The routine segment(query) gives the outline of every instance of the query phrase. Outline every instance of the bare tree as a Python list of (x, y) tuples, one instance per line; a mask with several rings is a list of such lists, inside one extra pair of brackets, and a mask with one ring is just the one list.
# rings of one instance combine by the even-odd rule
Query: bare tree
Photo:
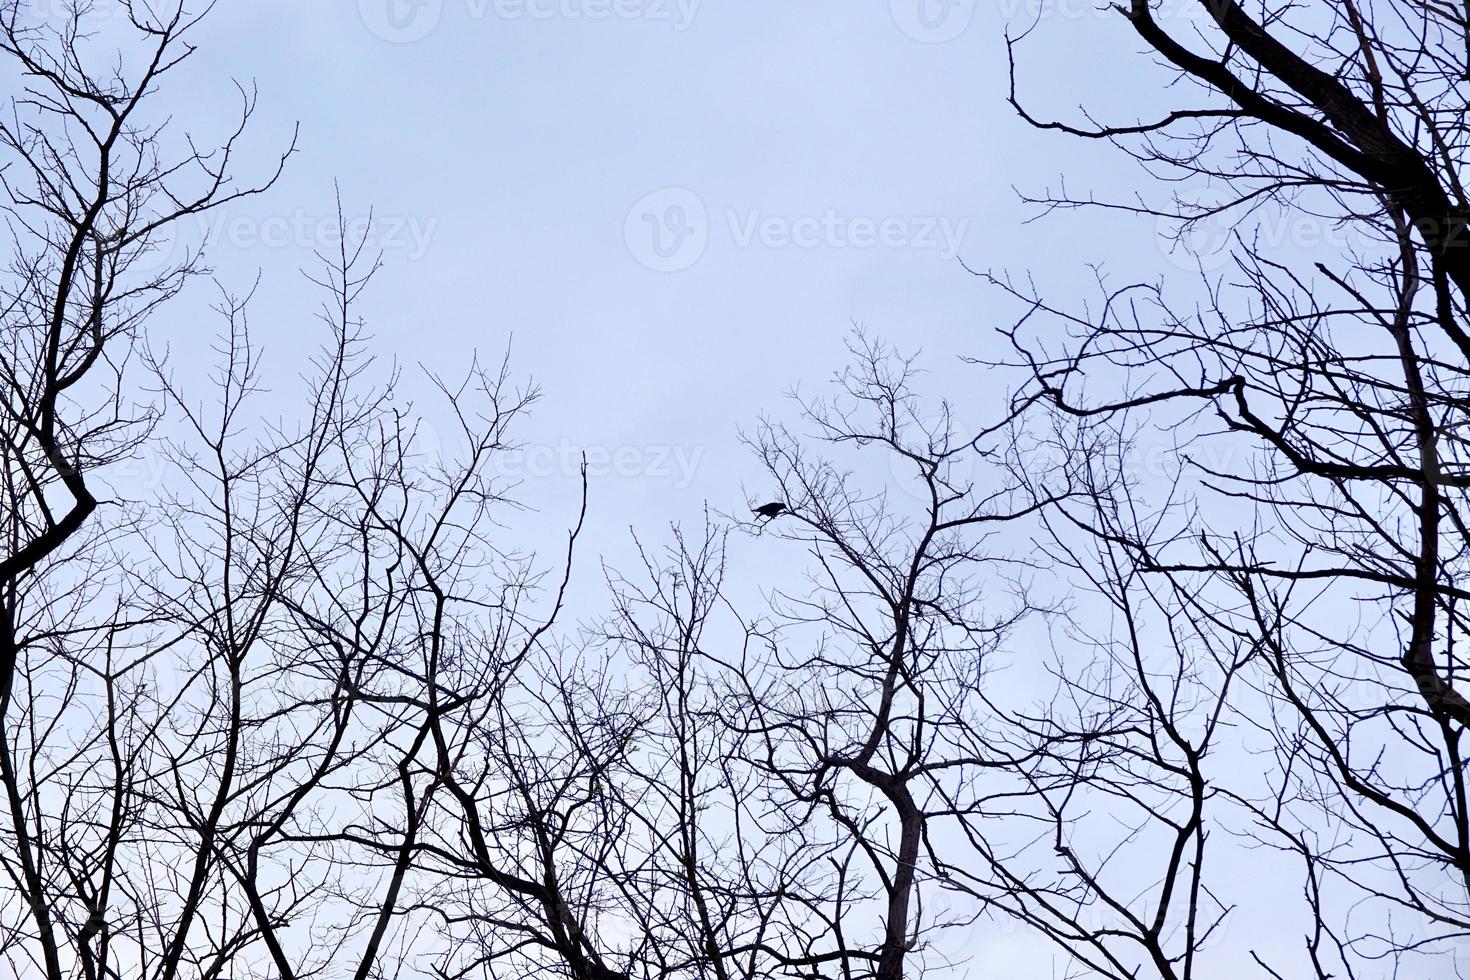
[[(989, 278), (1026, 307), (1009, 336), (1029, 382), (1017, 393), (1017, 409), (1049, 416), (1085, 450), (1087, 431), (1108, 430), (1120, 441), (1166, 433), (1163, 471), (1143, 480), (1135, 459), (1114, 468), (1140, 478), (1124, 513), (1112, 495), (1085, 510), (1062, 507), (1057, 518), (1101, 547), (1157, 608), (1154, 636), (1167, 643), (1179, 613), (1202, 631), (1173, 687), (1248, 734), (1248, 744), (1272, 760), (1264, 774), (1200, 753), (1169, 781), (1208, 784), (1220, 805), (1251, 814), (1257, 839), (1301, 863), (1303, 944), (1300, 959), (1256, 956), (1264, 976), (1360, 976), (1416, 971), (1466, 933), (1470, 833), (1462, 742), (1470, 711), (1460, 686), (1464, 538), (1462, 461), (1466, 382), (1467, 206), (1459, 171), (1466, 135), (1467, 22), (1463, 11), (1425, 3), (1242, 6), (1230, 0), (1202, 2), (1187, 34), (1141, 0), (1118, 8), (1159, 65), (1177, 107), (1157, 120), (1117, 125), (1044, 122), (1023, 107), (1013, 83), (1012, 102), (1029, 121), (1067, 134), (1112, 141), (1157, 173), (1215, 197), (1123, 206), (1190, 227), (1202, 221), (1233, 221), (1231, 266), (1184, 299), (1178, 283), (1102, 286), (1103, 303), (1090, 313), (1068, 310), (1002, 275)], [(1306, 257), (1258, 233), (1280, 223), (1337, 228), (1350, 246)], [(1152, 668), (1141, 658), (1118, 671), (1133, 687), (1156, 687)], [(1046, 198), (1047, 207), (1081, 206), (1082, 199)]]
[[(0, 5), (0, 44), (27, 86), (0, 131), (12, 159), (4, 174), (14, 252), (4, 303), (5, 552), (0, 561), (0, 778), (8, 795), (0, 861), (8, 878), (0, 950), (15, 969), (57, 980), (272, 975), (293, 980), (342, 969), (362, 979), (423, 954), (407, 938), (426, 927), (421, 870), (436, 795), (461, 792), (458, 750), (446, 737), (449, 724), (473, 723), (551, 626), (559, 597), (536, 623), (529, 605), (538, 577), (534, 556), (501, 553), (488, 536), (508, 498), (492, 464), (536, 393), (513, 386), (506, 366), (472, 369), (461, 386), (439, 386), (459, 432), (443, 455), (425, 455), (420, 416), (396, 395), (394, 374), (373, 365), (356, 305), (377, 264), (343, 233), (338, 253), (320, 256), (324, 346), (307, 373), (304, 417), (269, 425), (255, 412), (263, 368), (247, 327), (248, 300), (224, 292), (217, 308), (225, 327), (213, 400), (175, 378), (144, 323), (203, 268), (197, 253), (159, 268), (173, 222), (268, 189), (276, 174), (245, 190), (234, 185), (228, 165), (255, 100), (246, 89), (239, 126), (211, 153), (186, 140), (176, 160), (153, 100), (191, 48), (198, 16), (131, 6), (129, 24), (144, 52), (137, 74), (89, 71), (84, 6), (59, 25), (28, 25), (23, 3)], [(132, 487), (124, 467), (138, 457), (165, 466), (162, 486)], [(143, 384), (124, 369), (141, 360)]]
[[(520, 505), (497, 465), (537, 395), (499, 361), (436, 384), (448, 436), (430, 441), (393, 368), (373, 361), (359, 308), (377, 262), (348, 239), (309, 274), (322, 292), (322, 348), (306, 372), (300, 417), (267, 423), (256, 409), (266, 370), (248, 330), (249, 298), (221, 287), (219, 369), (207, 394), (177, 377), (144, 326), (203, 269), (198, 255), (155, 266), (175, 221), (268, 189), (278, 170), (237, 186), (229, 165), (255, 101), (244, 87), (239, 123), (209, 152), (160, 123), (154, 99), (187, 56), (198, 16), (130, 5), (131, 68), (91, 71), (84, 7), (54, 25), (29, 25), (22, 3), (0, 0), (0, 53), (23, 85), (0, 126), (11, 257), (0, 306), (5, 545), (0, 551), (0, 958), (46, 980), (353, 976), (564, 976), (578, 980), (797, 977), (890, 980), (950, 969), (948, 936), (989, 923), (1019, 924), (1056, 949), (1063, 975), (1180, 980), (1247, 967), (1273, 977), (1419, 974), (1470, 926), (1470, 791), (1466, 791), (1464, 661), (1464, 412), (1470, 393), (1465, 200), (1458, 176), (1470, 51), (1464, 12), (1422, 4), (1245, 7), (1209, 0), (1188, 42), (1145, 0), (1118, 9), (1191, 101), (1156, 122), (1108, 126), (1045, 122), (1011, 100), (1036, 125), (1116, 143), (1151, 168), (1224, 192), (1216, 201), (1126, 205), (1188, 226), (1234, 215), (1234, 265), (1179, 303), (1176, 283), (1100, 284), (1102, 304), (1079, 313), (998, 272), (987, 278), (1022, 310), (1003, 333), (1011, 352), (980, 367), (1015, 383), (987, 424), (965, 426), (948, 401), (925, 402), (916, 360), (858, 333), (830, 392), (797, 402), (800, 424), (762, 423), (749, 442), (777, 499), (753, 522), (714, 518), (604, 576), (603, 617), (564, 626), (588, 492), (551, 564), (503, 545), (501, 523)], [(1304, 934), (1299, 950), (1220, 948), (1235, 920), (1287, 900), (1253, 893), (1231, 866), (1254, 854), (1301, 879), (1284, 919)], [(1355, 247), (1306, 259), (1252, 233), (1272, 218), (1352, 228)], [(126, 489), (121, 467), (142, 455), (167, 463), (165, 486)], [(757, 587), (729, 551), (807, 573)]]
[[(828, 851), (835, 883), (804, 955), (777, 961), (815, 976), (898, 978), (920, 972), (925, 939), (940, 928), (969, 924), (972, 914), (950, 915), (935, 898), (955, 881), (954, 843), (1007, 791), (987, 775), (1023, 761), (995, 738), (999, 717), (983, 691), (992, 656), (1034, 607), (1025, 581), (1035, 564), (995, 536), (1072, 495), (1069, 484), (1019, 481), (998, 456), (1010, 426), (964, 431), (945, 402), (931, 414), (919, 395), (915, 362), (858, 333), (851, 349), (851, 363), (834, 378), (835, 396), (800, 402), (809, 437), (772, 423), (762, 427), (752, 444), (790, 510), (759, 533), (803, 543), (813, 563), (808, 592), (777, 591), (771, 598), (776, 624), (768, 660), (748, 682), (743, 727), (754, 744), (747, 752), (760, 767), (768, 808), (785, 816), (781, 832)], [(880, 479), (866, 485), (850, 468), (864, 458), (899, 476), (897, 489)], [(815, 452), (810, 445), (826, 445), (836, 458)]]
[[(111, 722), (135, 705), (138, 693), (120, 679), (117, 602), (93, 575), (116, 562), (129, 518), (122, 511), (94, 520), (103, 499), (94, 474), (136, 452), (149, 433), (153, 412), (133, 398), (123, 379), (143, 322), (198, 269), (193, 259), (150, 272), (147, 260), (179, 220), (268, 188), (274, 177), (244, 188), (232, 183), (231, 154), (253, 110), (253, 95), (243, 88), (239, 124), (213, 152), (182, 140), (176, 148), (151, 110), (151, 95), (193, 50), (188, 40), (198, 18), (129, 7), (129, 24), (141, 51), (136, 70), (90, 71), (77, 55), (85, 36), (83, 8), (58, 25), (31, 25), (24, 3), (0, 3), (0, 50), (21, 86), (0, 126), (0, 139), (8, 158), (0, 172), (13, 251), (3, 289), (3, 419), (6, 544), (0, 562), (0, 777), (6, 792), (4, 863), (14, 889), (5, 909), (9, 955), (30, 959), (47, 980), (62, 980), (76, 957), (89, 975), (105, 975), (105, 909), (115, 895), (114, 848), (137, 816), (127, 797), (130, 745), (93, 746), (61, 712), (81, 689), (102, 685), (91, 706)], [(76, 780), (66, 769), (70, 756), (99, 748), (100, 781)], [(110, 816), (97, 821), (92, 807), (101, 805)]]

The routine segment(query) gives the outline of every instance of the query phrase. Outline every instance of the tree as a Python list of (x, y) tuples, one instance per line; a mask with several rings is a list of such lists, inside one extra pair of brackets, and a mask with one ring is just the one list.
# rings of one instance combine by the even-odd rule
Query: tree
[[(256, 103), (245, 87), (238, 126), (211, 152), (159, 122), (155, 99), (188, 56), (199, 15), (129, 4), (127, 25), (140, 49), (97, 73), (82, 6), (57, 26), (28, 24), (25, 4), (0, 3), (0, 52), (25, 85), (0, 129), (13, 256), (3, 287), (4, 548), (0, 552), (0, 783), (6, 792), (0, 858), (8, 882), (0, 906), (0, 954), (15, 970), (56, 980), (268, 975), (293, 980), (339, 969), (361, 979), (411, 958), (402, 940), (421, 924), (413, 911), (432, 800), (458, 785), (443, 737), (446, 716), (475, 712), (504, 680), (507, 651), (535, 649), (550, 622), (533, 623), (534, 558), (499, 554), (485, 533), (507, 500), (490, 464), (536, 393), (476, 364), (461, 385), (440, 384), (464, 454), (425, 455), (420, 422), (366, 352), (357, 302), (378, 266), (343, 230), (338, 252), (319, 256), (324, 345), (307, 372), (303, 417), (272, 426), (251, 418), (263, 370), (247, 326), (248, 299), (222, 289), (217, 311), (224, 326), (213, 404), (177, 380), (146, 327), (204, 268), (198, 254), (158, 267), (173, 223), (269, 189), (292, 149), (262, 181), (241, 187), (230, 161)], [(140, 456), (165, 464), (162, 487), (130, 488), (118, 472)]]
[[(198, 21), (179, 11), (167, 17), (132, 10), (130, 24), (144, 52), (136, 72), (91, 73), (73, 56), (83, 36), (80, 10), (61, 27), (30, 26), (22, 3), (0, 3), (0, 49), (24, 84), (0, 130), (8, 161), (1, 173), (13, 254), (4, 288), (3, 419), (6, 545), (0, 563), (0, 777), (6, 790), (5, 863), (15, 889), (6, 905), (7, 945), (21, 943), (48, 980), (60, 980), (74, 956), (96, 976), (105, 968), (105, 909), (113, 893), (112, 860), (119, 836), (137, 815), (124, 799), (129, 773), (123, 755), (134, 747), (113, 743), (92, 761), (111, 775), (96, 782), (68, 776), (59, 763), (83, 744), (52, 709), (65, 709), (85, 679), (102, 683), (101, 713), (114, 718), (137, 697), (122, 687), (113, 659), (119, 626), (105, 615), (118, 602), (91, 574), (112, 564), (125, 523), (92, 521), (102, 503), (94, 474), (137, 450), (148, 437), (154, 413), (130, 399), (121, 379), (145, 320), (197, 270), (192, 259), (150, 274), (143, 259), (159, 246), (172, 223), (267, 188), (273, 177), (245, 190), (231, 185), (230, 155), (253, 109), (253, 97), (244, 89), (239, 125), (212, 154), (185, 143), (179, 156), (166, 158), (162, 127), (146, 119), (147, 96), (191, 53), (188, 37)], [(110, 805), (111, 816), (102, 828), (68, 820), (73, 805), (83, 809)], [(65, 830), (44, 826), (47, 812), (59, 813)], [(64, 693), (53, 706), (44, 690), (53, 684)]]
[[(1118, 9), (1192, 101), (1150, 123), (1090, 127), (1042, 121), (1010, 93), (1024, 119), (1069, 136), (1109, 140), (1165, 176), (1211, 182), (1217, 201), (1126, 205), (1181, 226), (1235, 215), (1232, 267), (1180, 302), (1181, 282), (1100, 283), (1102, 306), (1078, 312), (999, 272), (986, 278), (1021, 311), (1002, 333), (1010, 352), (975, 365), (1013, 385), (985, 424), (967, 428), (948, 400), (925, 400), (917, 360), (859, 332), (830, 390), (796, 402), (799, 424), (764, 421), (748, 440), (775, 501), (640, 548), (640, 568), (604, 570), (603, 616), (564, 626), (589, 489), (551, 563), (503, 548), (497, 531), (517, 503), (495, 465), (538, 396), (501, 359), (433, 383), (451, 434), (436, 451), (395, 370), (373, 360), (360, 308), (377, 262), (348, 237), (314, 269), (324, 342), (305, 375), (299, 418), (269, 424), (254, 417), (265, 368), (248, 326), (250, 297), (219, 287), (219, 368), (207, 397), (175, 376), (148, 323), (204, 271), (200, 255), (153, 265), (174, 221), (268, 190), (280, 168), (244, 186), (230, 172), (255, 96), (212, 152), (174, 135), (155, 110), (199, 17), (127, 6), (140, 55), (98, 72), (80, 8), (55, 28), (28, 25), (20, 2), (0, 0), (0, 51), (23, 85), (0, 129), (12, 259), (0, 290), (4, 545), (0, 549), (0, 958), (45, 980), (428, 975), (664, 980), (788, 977), (890, 980), (950, 970), (948, 936), (1001, 921), (1051, 945), (1065, 975), (1176, 980), (1253, 969), (1272, 977), (1443, 975), (1447, 946), (1470, 933), (1470, 802), (1464, 753), (1465, 439), (1470, 390), (1465, 201), (1459, 178), (1470, 51), (1465, 16), (1441, 5), (1246, 8), (1211, 0), (1187, 45), (1147, 0)], [(1349, 227), (1355, 247), (1306, 258), (1254, 232), (1271, 219)], [(1296, 950), (1235, 943), (1237, 922), (1267, 912), (1304, 937)], [(1231, 872), (1247, 859), (1301, 876), (1291, 904)], [(145, 453), (167, 465), (164, 486), (124, 490), (119, 468)], [(758, 590), (744, 574), (748, 557), (808, 574)]]
[[(1163, 614), (1142, 642), (1167, 644), (1180, 613), (1203, 631), (1170, 688), (1248, 733), (1247, 744), (1274, 762), (1254, 782), (1202, 744), (1169, 782), (1205, 783), (1216, 808), (1249, 814), (1257, 840), (1301, 862), (1303, 955), (1287, 964), (1257, 957), (1266, 975), (1322, 977), (1426, 969), (1417, 957), (1444, 953), (1466, 931), (1470, 844), (1463, 747), (1467, 710), (1456, 634), (1463, 628), (1463, 453), (1470, 262), (1459, 160), (1466, 133), (1467, 26), (1463, 11), (1422, 3), (1241, 6), (1231, 0), (1201, 2), (1187, 37), (1144, 0), (1116, 8), (1155, 57), (1177, 106), (1157, 121), (1101, 126), (1041, 121), (1011, 92), (1017, 110), (1035, 125), (1117, 144), (1155, 173), (1215, 192), (1215, 201), (1128, 205), (1183, 226), (1230, 217), (1233, 263), (1219, 276), (1203, 275), (1199, 300), (1181, 302), (1175, 282), (1104, 286), (1101, 313), (1073, 313), (999, 274), (988, 277), (1027, 310), (1007, 335), (1029, 380), (1014, 404), (1070, 430), (1079, 448), (1101, 435), (1123, 445), (1151, 431), (1169, 433), (1164, 479), (1150, 488), (1134, 463), (1114, 456), (1108, 483), (1132, 479), (1126, 509), (1112, 493), (1086, 508), (1060, 507), (1055, 521), (1085, 535)], [(1268, 222), (1341, 228), (1353, 247), (1307, 257), (1255, 233)], [(1147, 691), (1158, 677), (1141, 657), (1118, 666), (1127, 683)], [(1155, 705), (1150, 721), (1163, 725), (1169, 714)], [(1068, 689), (1093, 694), (1075, 674)], [(1053, 197), (1048, 207), (1086, 203)]]

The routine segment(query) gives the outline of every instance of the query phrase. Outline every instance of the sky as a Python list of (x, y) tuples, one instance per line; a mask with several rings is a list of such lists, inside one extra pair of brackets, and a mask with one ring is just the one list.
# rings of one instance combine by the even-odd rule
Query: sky
[[(989, 388), (955, 357), (994, 350), (993, 329), (1014, 312), (964, 268), (1012, 270), (1079, 297), (1092, 289), (1091, 263), (1108, 259), (1124, 274), (1153, 277), (1170, 259), (1154, 222), (1070, 214), (1039, 222), (1017, 193), (1079, 182), (1125, 194), (1137, 170), (1109, 148), (1030, 130), (1006, 103), (1005, 31), (1035, 14), (1020, 0), (1006, 10), (965, 2), (738, 4), (677, 0), (257, 0), (219, 5), (197, 37), (201, 49), (168, 103), (201, 136), (228, 123), (238, 100), (232, 79), (259, 86), (259, 106), (240, 173), (262, 172), (300, 123), (300, 150), (271, 192), (211, 214), (183, 236), (210, 235), (209, 262), (225, 287), (242, 292), (259, 272), (251, 326), (272, 370), (292, 374), (317, 336), (308, 318), (317, 298), (297, 270), (333, 241), (335, 194), (358, 228), (371, 210), (384, 267), (362, 306), (378, 354), (404, 366), (406, 386), (423, 382), (418, 368), (456, 374), (472, 352), (495, 359), (510, 345), (513, 371), (540, 384), (545, 396), (523, 432), (528, 494), (564, 513), (576, 491), (575, 460), (586, 449), (594, 464), (589, 540), (599, 549), (626, 538), (626, 528), (700, 519), (704, 505), (729, 512), (768, 495), (737, 437), (764, 413), (790, 419), (785, 392), (811, 389), (844, 363), (843, 338), (855, 325), (924, 355), (938, 392), (956, 399)], [(1062, 5), (1043, 22), (1026, 52), (1023, 76), (1041, 108), (1062, 113), (1097, 95), (1131, 118), (1149, 97), (1126, 27), (1084, 5)], [(170, 314), (192, 322), (168, 332), (181, 365), (214, 334), (203, 285)], [(1082, 36), (1115, 40), (1114, 57), (1072, 58)]]
[[(844, 337), (856, 326), (923, 355), (931, 390), (955, 400), (961, 418), (982, 419), (1004, 387), (958, 357), (999, 353), (995, 333), (1016, 311), (968, 270), (1010, 271), (1063, 303), (1095, 295), (1096, 278), (1193, 281), (1197, 258), (1179, 252), (1156, 220), (1096, 210), (1043, 214), (1021, 197), (1058, 189), (1121, 199), (1159, 186), (1113, 147), (1030, 128), (1009, 104), (1005, 37), (1034, 27), (1019, 49), (1019, 89), (1035, 114), (1077, 120), (1081, 103), (1109, 121), (1132, 122), (1156, 113), (1167, 76), (1142, 54), (1124, 19), (1098, 2), (1029, 0), (799, 0), (225, 0), (199, 29), (199, 51), (163, 98), (180, 124), (206, 142), (226, 132), (238, 107), (237, 82), (258, 88), (259, 104), (237, 172), (263, 174), (300, 125), (299, 151), (271, 191), (215, 212), (180, 233), (186, 243), (209, 236), (209, 261), (222, 288), (244, 293), (259, 275), (250, 322), (278, 391), (261, 412), (289, 411), (291, 387), (324, 333), (312, 318), (320, 297), (299, 271), (317, 250), (334, 248), (336, 195), (355, 228), (374, 215), (369, 241), (384, 263), (361, 308), (379, 357), (402, 367), (406, 394), (432, 403), (425, 370), (455, 376), (475, 354), (495, 360), (509, 347), (514, 375), (539, 383), (545, 396), (520, 432), (521, 498), (535, 508), (508, 531), (554, 556), (577, 504), (576, 458), (586, 450), (593, 464), (580, 596), (590, 604), (599, 581), (595, 560), (626, 561), (632, 528), (657, 541), (670, 523), (699, 524), (706, 508), (734, 513), (771, 495), (741, 438), (763, 416), (792, 421), (789, 390), (815, 391), (844, 361)], [(220, 323), (207, 313), (214, 287), (198, 282), (153, 324), (178, 370), (203, 376)], [(1014, 932), (996, 932), (960, 951), (997, 975), (1048, 977), (1052, 955)], [(732, 576), (744, 590), (763, 587), (770, 545), (742, 538), (732, 557)], [(94, 17), (118, 16), (117, 0), (99, 0)]]

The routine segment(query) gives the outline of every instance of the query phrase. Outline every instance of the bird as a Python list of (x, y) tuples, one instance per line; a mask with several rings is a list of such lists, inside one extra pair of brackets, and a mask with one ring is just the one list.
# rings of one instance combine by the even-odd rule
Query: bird
[(759, 517), (765, 518), (769, 520), (778, 516), (788, 509), (786, 503), (779, 501), (773, 501), (753, 509), (753, 513)]

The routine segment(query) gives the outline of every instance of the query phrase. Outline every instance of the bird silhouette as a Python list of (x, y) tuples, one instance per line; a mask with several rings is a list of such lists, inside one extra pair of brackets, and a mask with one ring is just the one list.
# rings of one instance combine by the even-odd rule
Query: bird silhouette
[(775, 518), (787, 510), (787, 506), (784, 502), (778, 501), (773, 501), (753, 509), (753, 513), (768, 520)]

